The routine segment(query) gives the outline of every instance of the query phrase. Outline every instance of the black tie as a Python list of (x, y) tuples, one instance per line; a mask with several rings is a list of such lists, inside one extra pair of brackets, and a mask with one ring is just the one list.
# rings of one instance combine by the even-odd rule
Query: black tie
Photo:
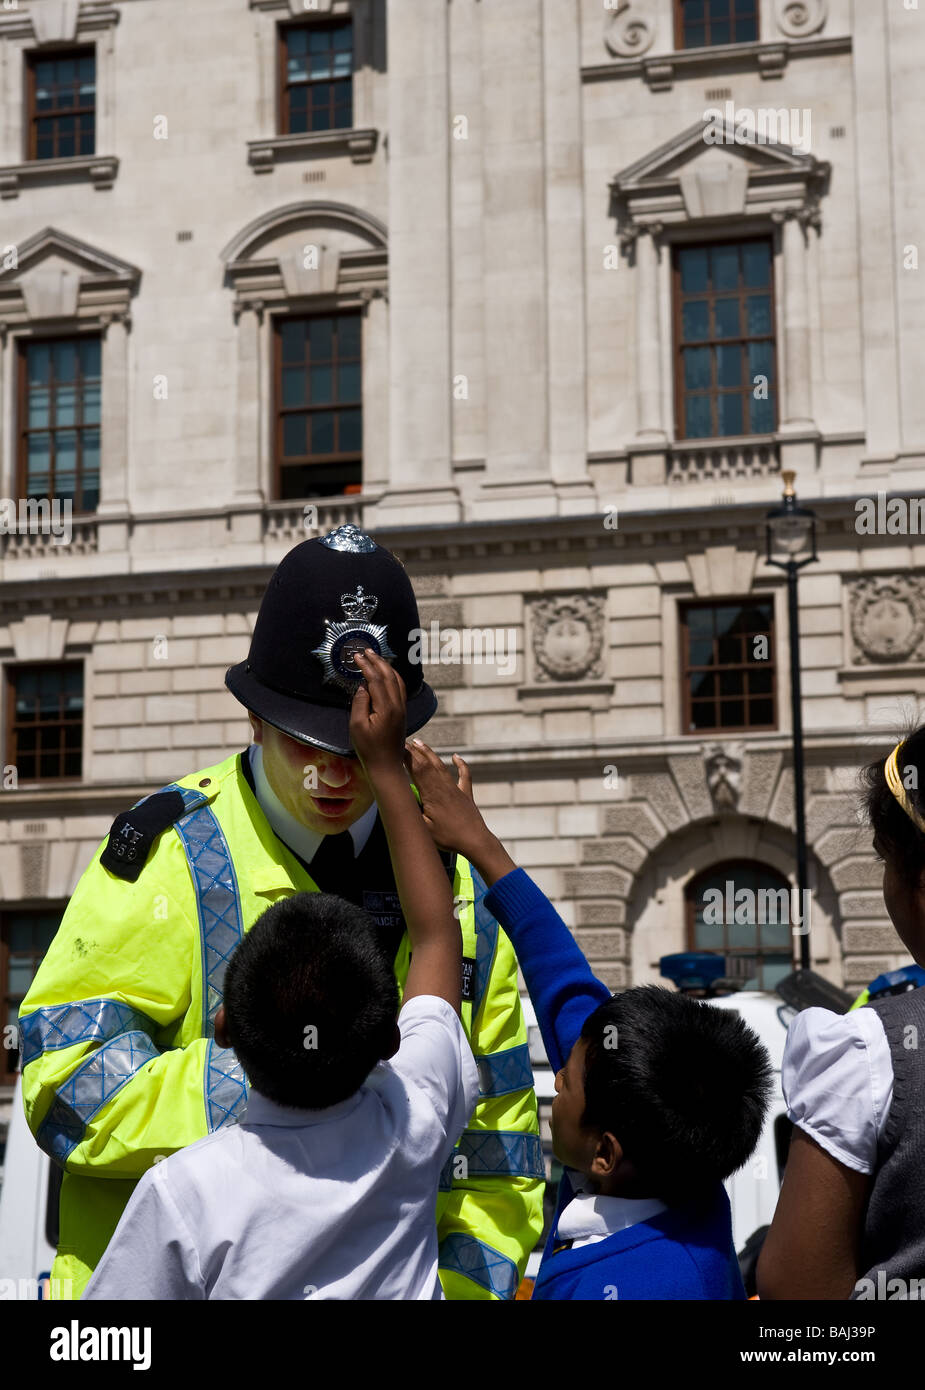
[(349, 898), (355, 889), (356, 864), (353, 840), (349, 830), (325, 835), (309, 866), (311, 876), (322, 891), (335, 893)]

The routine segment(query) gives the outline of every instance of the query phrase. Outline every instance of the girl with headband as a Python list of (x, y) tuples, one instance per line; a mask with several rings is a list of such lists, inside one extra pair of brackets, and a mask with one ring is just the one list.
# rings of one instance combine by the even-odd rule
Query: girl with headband
[[(880, 999), (841, 1016), (818, 1007), (804, 1010), (790, 1023), (782, 1068), (782, 1086), (793, 1128), (790, 1152), (775, 1215), (758, 1264), (757, 1282), (760, 1299), (925, 1299), (925, 987)], [(925, 966), (925, 724), (863, 771), (864, 807), (874, 833), (873, 849), (884, 865), (883, 892), (885, 906), (900, 939), (916, 962)]]

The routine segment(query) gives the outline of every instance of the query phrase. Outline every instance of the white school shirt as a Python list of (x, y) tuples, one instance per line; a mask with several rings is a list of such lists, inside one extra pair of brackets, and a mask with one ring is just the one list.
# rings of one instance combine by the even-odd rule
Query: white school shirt
[(440, 1172), (478, 1099), (478, 1072), (456, 1011), (442, 998), (422, 996), (411, 999), (400, 1013), (401, 1048), (391, 1060), (378, 1064), (355, 1096), (321, 1111), (286, 1109), (251, 1090), (244, 1120), (218, 1131), (158, 1163), (143, 1175), (83, 1296), (92, 1300), (260, 1300), (441, 1299), (435, 1210)]
[(885, 1129), (892, 1101), (893, 1083), (892, 1057), (880, 1017), (873, 1008), (862, 1007), (841, 1016), (818, 1006), (799, 1012), (789, 1025), (782, 1063), (781, 1081), (788, 1117), (839, 1162), (851, 1169), (871, 1176), (876, 1169), (877, 1147)]

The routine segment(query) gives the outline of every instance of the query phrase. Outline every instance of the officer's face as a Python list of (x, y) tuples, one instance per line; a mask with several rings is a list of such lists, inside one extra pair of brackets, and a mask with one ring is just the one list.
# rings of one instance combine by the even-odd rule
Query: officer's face
[(373, 796), (359, 759), (344, 758), (295, 740), (250, 713), (254, 741), (262, 746), (264, 769), (271, 787), (285, 808), (304, 826), (323, 835), (344, 831), (372, 805)]

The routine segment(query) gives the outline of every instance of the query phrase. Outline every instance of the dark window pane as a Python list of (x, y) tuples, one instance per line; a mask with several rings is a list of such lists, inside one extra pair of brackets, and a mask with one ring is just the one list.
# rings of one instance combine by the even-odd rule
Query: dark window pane
[(720, 692), (721, 696), (739, 696), (743, 694), (744, 673), (740, 671), (724, 671), (719, 674)]
[(721, 394), (717, 399), (718, 421), (718, 434), (722, 437), (742, 435), (744, 428), (743, 421), (742, 396), (738, 394)]
[(725, 298), (716, 300), (714, 304), (715, 334), (717, 338), (727, 338), (738, 337), (740, 333), (740, 325), (739, 302), (738, 298)]
[(689, 438), (710, 438), (713, 433), (710, 397), (706, 396), (693, 396), (687, 398), (685, 402), (685, 435)]
[(711, 24), (710, 31), (710, 39), (711, 45), (718, 45), (727, 44), (732, 41), (732, 27), (730, 21), (718, 21)]
[(325, 411), (313, 415), (311, 425), (311, 453), (316, 454), (329, 454), (334, 452), (334, 417), (333, 412)]
[(764, 725), (772, 725), (774, 721), (773, 716), (773, 705), (771, 700), (751, 700), (750, 705), (750, 722), (753, 726)]
[(716, 347), (717, 375), (717, 384), (721, 387), (737, 387), (741, 385), (741, 366), (742, 354), (740, 345), (730, 346), (720, 346)]
[(720, 701), (720, 725), (727, 727), (741, 727), (744, 723), (744, 704), (740, 701)]
[(341, 358), (359, 358), (361, 353), (361, 317), (357, 314), (339, 316), (337, 323), (337, 330), (338, 350)]
[(56, 382), (71, 381), (77, 376), (77, 346), (73, 341), (64, 340), (54, 343), (52, 350), (52, 363), (53, 371)]
[(711, 664), (713, 659), (713, 639), (702, 639), (690, 641), (689, 665), (693, 667), (705, 666)]
[(356, 409), (339, 411), (339, 451), (344, 453), (351, 452), (358, 452), (362, 446), (362, 434), (361, 411)]
[(310, 373), (310, 400), (313, 405), (331, 403), (333, 399), (333, 369), (331, 365), (312, 366)]
[(768, 399), (758, 399), (752, 398), (750, 402), (750, 427), (752, 432), (759, 434), (773, 433), (776, 427), (776, 410), (773, 392), (769, 392)]
[(684, 29), (685, 47), (690, 48), (705, 46), (706, 42), (706, 30), (704, 25), (686, 24)]
[(773, 384), (774, 376), (773, 371), (774, 365), (773, 344), (769, 341), (761, 341), (748, 344), (749, 377), (754, 386), (757, 377), (766, 378), (768, 385)]
[(682, 309), (682, 340), (687, 341), (709, 338), (709, 302), (705, 300), (689, 300), (684, 303)]
[(283, 418), (283, 454), (287, 457), (300, 457), (306, 453), (306, 420), (304, 415), (288, 415)]
[(330, 360), (332, 355), (333, 327), (331, 318), (314, 318), (309, 321), (309, 347), (310, 357), (313, 362), (320, 360)]
[(738, 288), (739, 272), (739, 250), (736, 244), (716, 246), (711, 251), (712, 273), (712, 287), (715, 291), (726, 290), (734, 290)]
[(305, 373), (302, 367), (284, 368), (282, 372), (282, 403), (284, 407), (306, 404), (305, 379)]
[[(745, 653), (742, 637), (738, 634), (722, 636), (717, 639), (717, 660), (720, 665), (738, 664), (744, 661)], [(721, 687), (724, 693), (741, 693), (742, 687), (740, 683), (734, 690)]]
[(691, 678), (691, 694), (693, 699), (711, 697), (716, 693), (715, 685), (716, 677), (710, 674), (697, 674)]
[(708, 248), (684, 248), (679, 254), (679, 260), (681, 288), (684, 293), (696, 293), (705, 291), (708, 287)]
[(690, 390), (708, 390), (712, 384), (711, 375), (711, 350), (706, 347), (685, 349), (683, 353), (684, 369), (684, 383), (686, 388)]
[(748, 672), (748, 690), (751, 695), (762, 694), (769, 694), (772, 689), (772, 671), (752, 670)]
[(282, 355), (282, 360), (288, 363), (304, 361), (305, 343), (305, 327), (304, 322), (296, 320), (284, 320), (280, 328)]
[(767, 286), (770, 281), (770, 272), (771, 260), (769, 243), (765, 242), (744, 243), (742, 249), (743, 277), (745, 286), (749, 288), (759, 288)]
[(361, 396), (361, 375), (359, 363), (350, 363), (339, 367), (337, 378), (337, 398), (341, 401), (352, 401), (359, 400)]
[(763, 334), (771, 332), (771, 306), (770, 295), (748, 295), (747, 300), (747, 331), (751, 334)]

